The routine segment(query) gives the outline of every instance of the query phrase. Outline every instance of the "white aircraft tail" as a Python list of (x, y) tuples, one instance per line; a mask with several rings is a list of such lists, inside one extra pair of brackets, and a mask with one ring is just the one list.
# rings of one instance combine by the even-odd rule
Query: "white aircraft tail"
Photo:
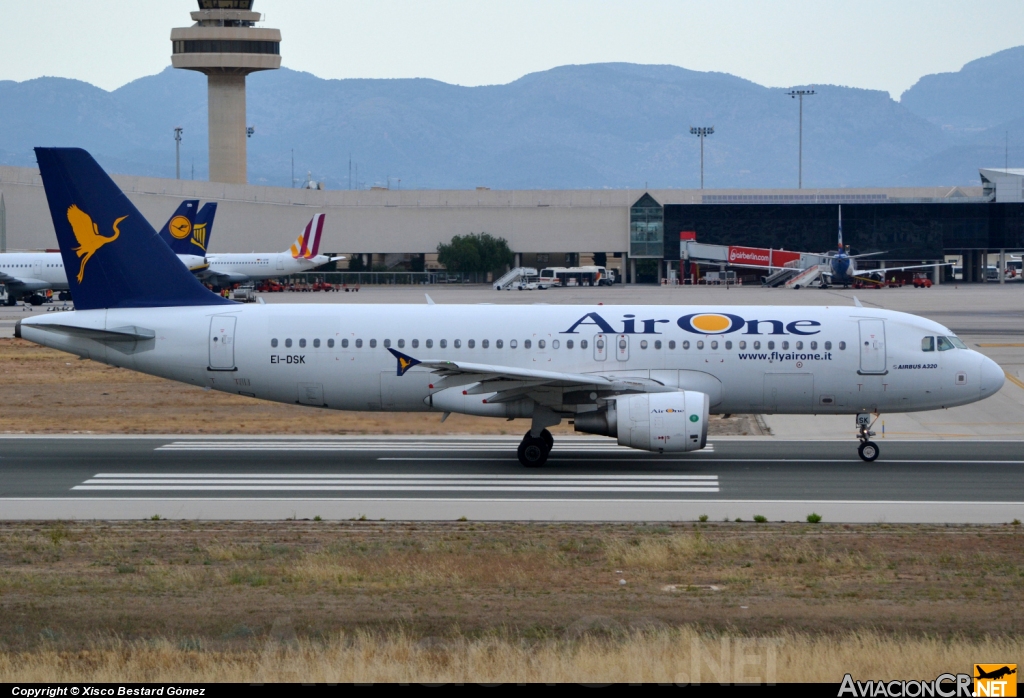
[(317, 214), (312, 217), (291, 247), (289, 251), (293, 258), (298, 259), (312, 259), (318, 255), (321, 236), (324, 224), (325, 214)]

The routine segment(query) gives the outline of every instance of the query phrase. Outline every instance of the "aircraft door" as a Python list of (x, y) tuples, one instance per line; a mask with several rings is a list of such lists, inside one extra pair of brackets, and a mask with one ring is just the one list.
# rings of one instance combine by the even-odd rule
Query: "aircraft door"
[(276, 266), (278, 271), (284, 270), (284, 262), (283, 255), (277, 255), (277, 262)]
[(865, 319), (859, 321), (860, 347), (860, 374), (886, 374), (885, 324), (884, 320), (876, 319)]
[(607, 335), (599, 334), (594, 337), (594, 359), (597, 361), (604, 361), (607, 356), (607, 349), (608, 339)]
[(219, 371), (236, 371), (234, 359), (234, 336), (237, 317), (228, 315), (219, 315), (211, 318), (209, 341), (209, 369)]
[(33, 264), (33, 272), (34, 276), (38, 277), (42, 277), (42, 266), (40, 261), (35, 261)]
[(627, 361), (629, 358), (629, 335), (625, 334), (616, 335), (615, 344), (616, 357), (618, 361)]

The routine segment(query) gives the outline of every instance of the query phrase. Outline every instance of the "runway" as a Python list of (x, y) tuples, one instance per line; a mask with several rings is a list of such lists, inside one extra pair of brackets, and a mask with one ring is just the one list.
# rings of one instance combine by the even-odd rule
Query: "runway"
[(160, 437), (0, 437), (0, 519), (112, 519), (161, 518), (266, 520), (288, 518), (423, 520), (535, 520), (660, 521), (694, 520), (703, 513), (713, 520), (766, 516), (769, 520), (802, 520), (813, 511), (828, 521), (869, 522), (1003, 523), (1024, 517), (1024, 453), (1019, 442), (908, 441), (881, 443), (882, 457), (871, 465), (857, 459), (854, 441), (779, 441), (771, 439), (720, 439), (701, 452), (658, 455), (621, 448), (608, 438), (559, 438), (545, 468), (525, 470), (515, 458), (516, 437), (338, 437), (334, 438)]

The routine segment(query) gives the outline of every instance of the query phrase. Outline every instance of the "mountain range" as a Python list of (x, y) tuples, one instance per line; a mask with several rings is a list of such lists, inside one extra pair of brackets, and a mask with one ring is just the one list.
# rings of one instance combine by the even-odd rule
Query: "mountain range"
[[(288, 69), (251, 74), (248, 79), (248, 122), (257, 129), (248, 143), (249, 182), (286, 187), (310, 177), (333, 189), (376, 185), (406, 188), (695, 188), (699, 186), (699, 139), (689, 133), (690, 126), (714, 126), (716, 132), (705, 140), (704, 175), (706, 188), (788, 188), (797, 186), (798, 106), (784, 88), (769, 88), (726, 73), (692, 71), (676, 66), (610, 63), (566, 66), (527, 75), (506, 85), (463, 87), (428, 79), (326, 79)], [(828, 85), (794, 86), (817, 92), (804, 100), (803, 179), (805, 188), (828, 187), (978, 185), (978, 167), (1003, 166), (1008, 146), (1010, 167), (1024, 165), (1024, 45), (972, 61), (956, 72), (924, 76), (896, 101), (887, 92)], [(207, 178), (206, 78), (198, 73), (169, 68), (109, 92), (81, 81), (47, 77), (22, 82), (0, 81), (0, 164), (34, 166), (33, 145), (85, 146), (111, 172), (163, 177), (175, 176), (173, 127), (183, 126), (181, 177)]]

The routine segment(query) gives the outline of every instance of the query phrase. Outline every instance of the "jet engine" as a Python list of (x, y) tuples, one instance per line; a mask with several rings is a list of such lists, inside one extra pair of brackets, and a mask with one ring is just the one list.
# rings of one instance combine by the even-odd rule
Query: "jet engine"
[(693, 391), (642, 394), (619, 397), (609, 402), (608, 406), (597, 411), (577, 414), (575, 418), (575, 431), (617, 437), (619, 444), (639, 449), (662, 452), (677, 452), (698, 450), (704, 448), (707, 442), (707, 435), (710, 400), (707, 394)]

